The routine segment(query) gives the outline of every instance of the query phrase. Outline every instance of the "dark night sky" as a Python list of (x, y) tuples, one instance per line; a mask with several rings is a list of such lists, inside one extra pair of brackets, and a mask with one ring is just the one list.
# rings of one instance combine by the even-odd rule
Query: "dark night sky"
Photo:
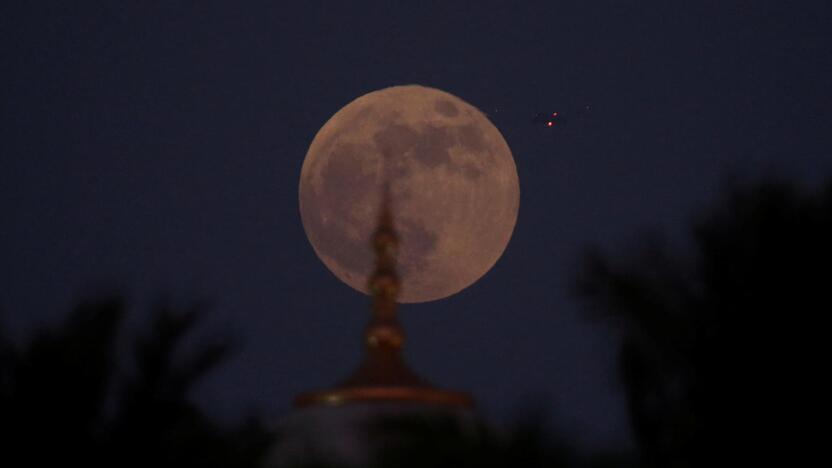
[[(232, 419), (252, 407), (274, 416), (285, 413), (295, 392), (331, 385), (357, 363), (368, 301), (329, 274), (306, 240), (298, 214), (297, 189), (301, 163), (314, 134), (332, 114), (360, 94), (392, 85), (416, 83), (447, 90), (489, 113), (512, 149), (520, 175), (521, 207), (515, 234), (497, 266), (474, 286), (447, 300), (402, 308), (412, 365), (439, 385), (473, 391), (487, 413), (499, 420), (530, 401), (545, 401), (555, 424), (586, 447), (628, 447), (632, 440), (615, 377), (613, 333), (587, 318), (567, 290), (580, 253), (588, 244), (624, 248), (647, 228), (682, 234), (692, 213), (717, 195), (725, 178), (781, 174), (813, 185), (832, 172), (831, 23), (828, 2), (683, 2), (449, 2), (329, 3), (129, 1), (0, 6), (0, 302), (7, 324), (22, 336), (36, 324), (58, 320), (82, 293), (112, 284), (128, 292), (139, 324), (147, 305), (164, 291), (183, 303), (204, 298), (216, 304), (205, 333), (228, 328), (244, 342), (239, 352), (201, 388), (198, 398), (219, 417)], [(571, 112), (590, 103), (593, 112), (557, 132), (534, 126), (530, 120), (539, 111)]]

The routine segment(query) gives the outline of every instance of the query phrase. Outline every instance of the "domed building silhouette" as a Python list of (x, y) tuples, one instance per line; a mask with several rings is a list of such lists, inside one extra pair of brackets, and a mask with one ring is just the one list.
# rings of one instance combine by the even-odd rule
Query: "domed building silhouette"
[(364, 332), (365, 355), (361, 364), (347, 377), (330, 389), (302, 393), (296, 397), (294, 411), (279, 424), (278, 439), (264, 466), (268, 468), (282, 468), (312, 464), (347, 466), (367, 466), (378, 456), (388, 441), (407, 436), (388, 427), (381, 435), (374, 428), (374, 424), (387, 420), (414, 418), (451, 418), (460, 429), (476, 427), (477, 419), (473, 410), (473, 398), (467, 393), (437, 388), (410, 369), (403, 356), (404, 332), (396, 316), (400, 279), (396, 270), (396, 256), (399, 242), (394, 225), (389, 188), (385, 186), (376, 228), (371, 240), (375, 256), (375, 268), (369, 279), (368, 288), (372, 295), (371, 318)]

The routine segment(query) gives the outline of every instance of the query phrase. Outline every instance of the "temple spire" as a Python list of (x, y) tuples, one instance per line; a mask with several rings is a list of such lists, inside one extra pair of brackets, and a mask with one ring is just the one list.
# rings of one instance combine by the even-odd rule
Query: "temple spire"
[(300, 394), (295, 403), (301, 407), (319, 404), (337, 405), (349, 402), (370, 401), (403, 401), (456, 406), (470, 406), (472, 402), (471, 396), (466, 393), (437, 389), (413, 372), (404, 360), (401, 350), (405, 339), (405, 334), (397, 318), (397, 299), (401, 285), (396, 266), (399, 239), (395, 230), (390, 185), (386, 181), (382, 188), (382, 195), (376, 227), (370, 240), (374, 255), (374, 268), (368, 279), (368, 288), (372, 297), (370, 321), (365, 329), (365, 355), (363, 361), (355, 371), (332, 389)]
[(370, 351), (382, 351), (376, 348), (386, 348), (390, 350), (398, 350), (403, 344), (405, 337), (404, 332), (397, 319), (396, 315), (397, 307), (396, 302), (400, 289), (400, 280), (396, 270), (396, 265), (399, 241), (393, 223), (393, 217), (391, 211), (391, 199), (389, 183), (384, 183), (382, 198), (376, 229), (372, 238), (371, 245), (375, 254), (375, 268), (368, 281), (368, 289), (372, 295), (372, 318), (365, 331), (366, 344)]

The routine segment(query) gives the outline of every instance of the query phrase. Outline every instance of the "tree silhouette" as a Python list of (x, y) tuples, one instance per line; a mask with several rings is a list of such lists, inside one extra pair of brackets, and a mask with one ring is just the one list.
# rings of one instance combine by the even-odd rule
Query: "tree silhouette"
[(0, 336), (0, 426), (3, 430), (3, 466), (158, 466), (249, 467), (257, 465), (271, 439), (257, 421), (249, 421), (238, 427), (222, 428), (212, 423), (189, 399), (192, 387), (228, 355), (232, 344), (227, 340), (197, 343), (188, 354), (183, 352), (182, 341), (192, 331), (202, 315), (202, 308), (194, 307), (180, 314), (164, 302), (155, 308), (151, 330), (135, 338), (131, 362), (118, 352), (119, 329), (125, 315), (125, 305), (118, 297), (81, 303), (60, 328), (40, 330), (26, 345), (16, 347), (6, 336)]
[(786, 429), (795, 430), (802, 426), (793, 415), (812, 412), (811, 395), (819, 369), (808, 364), (819, 352), (822, 312), (831, 311), (829, 268), (832, 262), (832, 181), (820, 192), (808, 192), (788, 183), (775, 181), (730, 188), (715, 207), (692, 224), (692, 251), (673, 250), (653, 237), (633, 254), (611, 257), (596, 250), (588, 252), (577, 280), (577, 293), (590, 305), (621, 326), (624, 334), (619, 356), (622, 379), (643, 461), (649, 466), (664, 467), (712, 466), (732, 459), (749, 461), (752, 456), (765, 457), (784, 443)]

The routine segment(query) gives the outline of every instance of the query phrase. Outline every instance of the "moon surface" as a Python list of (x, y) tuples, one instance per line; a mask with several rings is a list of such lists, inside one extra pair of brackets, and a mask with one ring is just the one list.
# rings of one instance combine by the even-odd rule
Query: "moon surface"
[(409, 303), (432, 301), (452, 295), (471, 285), (492, 268), (507, 246), (516, 222), (519, 204), (519, 181), (511, 151), (500, 133), (482, 112), (459, 98), (437, 89), (414, 85), (392, 87), (368, 93), (354, 100), (340, 110), (319, 130), (311, 144), (302, 166), (299, 188), (300, 213), (305, 231), (317, 255), (334, 275), (357, 291), (368, 293), (367, 282), (374, 266), (371, 236), (375, 229), (385, 177), (389, 180), (394, 225), (399, 235), (398, 270), (402, 281), (398, 302)]

